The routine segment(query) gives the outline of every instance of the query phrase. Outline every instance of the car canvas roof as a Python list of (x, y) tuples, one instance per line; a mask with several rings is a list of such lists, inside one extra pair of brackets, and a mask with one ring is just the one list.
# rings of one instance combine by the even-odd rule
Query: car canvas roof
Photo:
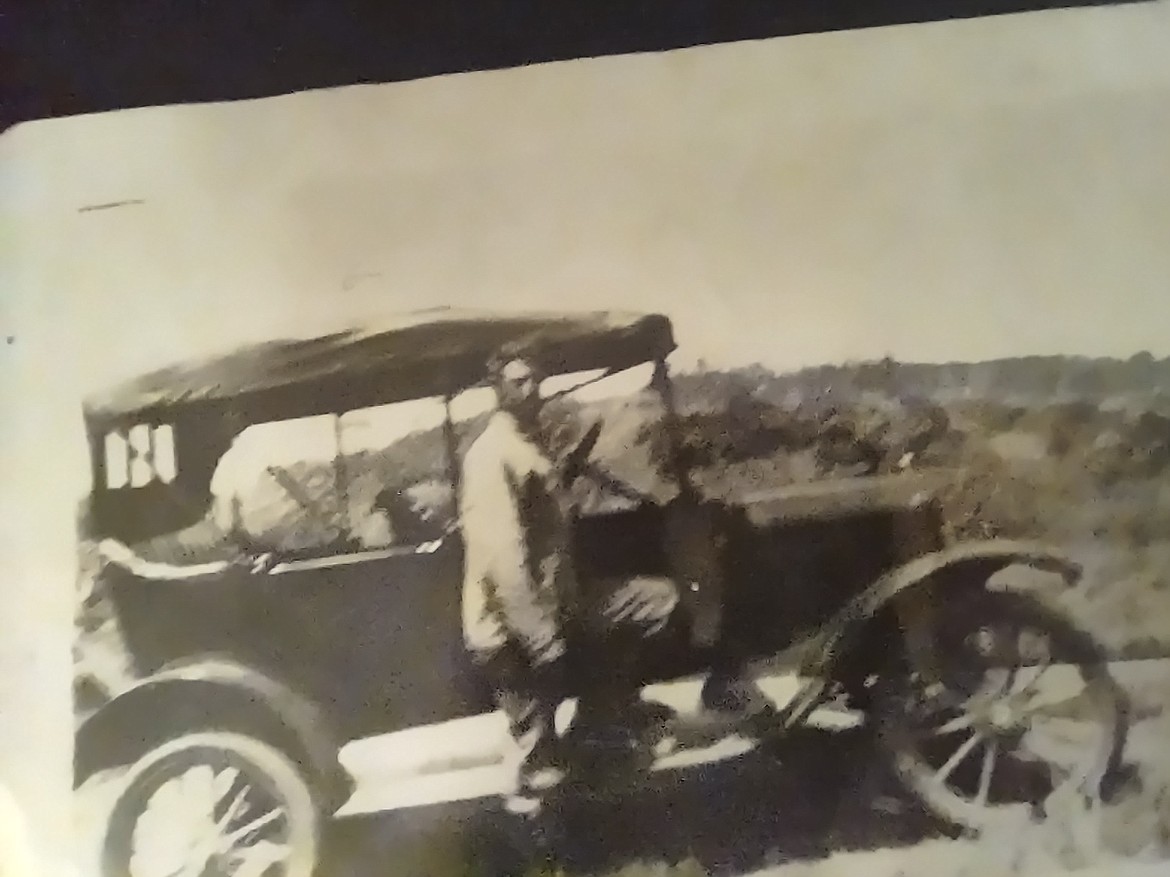
[(518, 345), (552, 374), (607, 368), (626, 368), (669, 355), (675, 346), (670, 321), (663, 315), (600, 311), (573, 313), (495, 313), (442, 308), (408, 314), (309, 339), (282, 339), (244, 347), (231, 353), (165, 367), (86, 399), (85, 416), (92, 430), (111, 429), (134, 422), (169, 419), (183, 412), (233, 408), (248, 416), (302, 417), (419, 398), (451, 396), (484, 382), (488, 360), (504, 345)]

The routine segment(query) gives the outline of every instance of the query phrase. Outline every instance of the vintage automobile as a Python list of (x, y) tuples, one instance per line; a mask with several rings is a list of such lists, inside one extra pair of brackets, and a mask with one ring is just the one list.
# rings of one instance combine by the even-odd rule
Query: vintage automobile
[[(278, 341), (150, 374), (85, 403), (94, 485), (89, 508), (93, 539), (129, 546), (190, 525), (206, 512), (217, 462), (245, 426), (346, 413), (410, 400), (431, 399), (445, 411), (433, 451), (456, 497), (460, 456), (473, 432), (455, 414), (461, 396), (484, 386), (488, 359), (504, 345), (519, 345), (551, 377), (594, 374), (577, 386), (644, 368), (656, 411), (673, 493), (655, 495), (595, 466), (582, 476), (623, 484), (624, 501), (583, 507), (575, 522), (575, 558), (585, 582), (639, 575), (673, 577), (682, 595), (671, 628), (639, 657), (645, 691), (669, 707), (644, 770), (661, 771), (754, 748), (783, 753), (784, 735), (845, 697), (844, 710), (872, 726), (879, 749), (908, 791), (958, 830), (978, 831), (1003, 815), (1050, 805), (1064, 794), (1096, 796), (1119, 767), (1127, 730), (1125, 702), (1096, 643), (1004, 572), (1025, 570), (1071, 586), (1081, 573), (1074, 562), (1046, 546), (999, 540), (946, 544), (939, 497), (952, 474), (925, 470), (764, 487), (732, 500), (706, 498), (696, 486), (683, 444), (667, 362), (676, 344), (665, 316), (615, 313), (483, 314), (439, 309), (373, 327), (306, 340)], [(491, 796), (503, 790), (504, 725), (462, 645), (461, 544), (452, 504), (446, 526), (373, 549), (340, 530), (316, 546), (281, 548), (268, 564), (206, 567), (181, 580), (153, 574), (151, 565), (111, 552), (100, 574), (100, 587), (112, 602), (139, 680), (89, 717), (76, 734), (75, 782), (121, 767), (101, 846), (104, 875), (123, 876), (180, 873), (311, 875), (319, 866), (322, 833), (329, 819), (350, 812)], [(775, 704), (767, 719), (704, 708), (695, 682), (731, 653), (748, 662), (746, 672)], [(204, 802), (202, 840), (166, 850), (155, 849), (174, 832), (149, 829), (151, 809), (179, 782), (188, 807)], [(681, 518), (691, 528), (684, 563), (669, 550), (666, 535)], [(380, 790), (366, 792), (352, 780), (358, 772), (377, 774)], [(607, 423), (588, 437), (604, 446)], [(344, 489), (343, 455), (334, 474)]]

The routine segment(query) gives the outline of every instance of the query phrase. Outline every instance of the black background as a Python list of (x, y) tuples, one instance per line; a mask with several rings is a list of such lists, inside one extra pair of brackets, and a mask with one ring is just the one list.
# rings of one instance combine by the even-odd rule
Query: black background
[(1109, 0), (741, 0), (419, 0), (55, 0), (2, 0), (4, 41), (9, 42), (0, 75), (3, 127), (29, 119), (105, 111), (127, 107), (260, 97), (313, 88), (403, 80), (454, 72), (508, 67), (569, 58), (651, 51), (747, 39), (1074, 6), (1105, 5)]

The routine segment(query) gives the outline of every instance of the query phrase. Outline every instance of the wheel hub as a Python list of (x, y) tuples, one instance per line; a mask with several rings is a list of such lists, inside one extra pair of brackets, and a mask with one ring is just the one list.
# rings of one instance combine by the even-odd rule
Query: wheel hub
[[(159, 794), (157, 792), (143, 817), (167, 820), (174, 846), (159, 844), (158, 825), (142, 828), (156, 835), (136, 860), (135, 874), (174, 873), (166, 869), (165, 862), (184, 861), (180, 875), (232, 874), (242, 867), (263, 874), (284, 858), (282, 847), (257, 838), (266, 827), (282, 815), (277, 807), (261, 813), (247, 803), (254, 789), (248, 782), (238, 783), (238, 772), (230, 770), (214, 776), (219, 789), (183, 787), (193, 774), (203, 773), (210, 778), (210, 771), (195, 769), (172, 779), (159, 790), (165, 797), (170, 786), (171, 812), (157, 810)], [(187, 804), (187, 813), (174, 812), (174, 804)], [(217, 807), (225, 805), (223, 814), (217, 815)], [(185, 822), (184, 830), (174, 830)]]
[(993, 729), (1003, 731), (1013, 729), (1020, 723), (1022, 716), (1007, 703), (1003, 702), (997, 702), (990, 705), (987, 711), (987, 717)]

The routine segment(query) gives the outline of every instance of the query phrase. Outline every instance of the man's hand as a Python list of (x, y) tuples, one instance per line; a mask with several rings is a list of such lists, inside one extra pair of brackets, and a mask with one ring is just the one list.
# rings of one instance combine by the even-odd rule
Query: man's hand
[[(567, 650), (560, 624), (557, 618), (558, 612), (539, 595), (528, 592), (531, 596), (524, 605), (512, 606), (508, 623), (520, 640), (532, 666), (549, 668), (548, 672), (553, 672)], [(556, 589), (556, 580), (562, 559), (559, 551), (553, 551), (539, 561), (538, 581), (534, 583), (538, 590), (547, 593)]]

